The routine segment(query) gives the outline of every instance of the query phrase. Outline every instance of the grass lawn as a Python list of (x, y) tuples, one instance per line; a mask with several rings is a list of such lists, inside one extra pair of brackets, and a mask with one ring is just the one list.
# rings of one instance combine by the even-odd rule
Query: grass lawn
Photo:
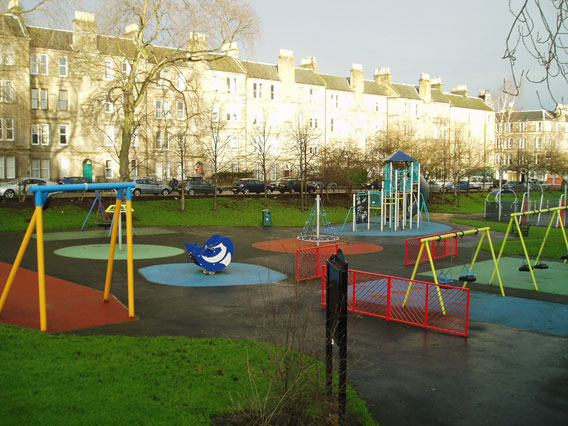
[[(269, 199), (266, 208), (263, 199), (248, 197), (219, 197), (217, 210), (213, 210), (213, 198), (186, 198), (185, 212), (180, 212), (180, 201), (172, 199), (138, 200), (133, 201), (134, 226), (262, 226), (262, 210), (269, 208), (272, 212), (272, 226), (303, 226), (308, 218), (312, 204), (303, 213), (299, 206), (299, 198), (287, 199)], [(46, 230), (65, 229), (80, 229), (91, 206), (92, 200), (85, 200), (82, 204), (62, 199), (52, 203), (51, 207), (44, 211), (44, 226)], [(33, 207), (0, 207), (0, 231), (25, 230), (33, 213)], [(344, 206), (325, 206), (324, 200), (324, 207), (332, 223), (342, 223), (348, 211)], [(95, 226), (96, 215), (94, 210), (89, 219), (88, 226)], [(111, 201), (105, 201), (106, 208)]]
[[(3, 424), (23, 425), (90, 424), (203, 425), (210, 425), (211, 417), (237, 411), (237, 407), (250, 407), (252, 399), (251, 376), (259, 394), (265, 395), (271, 387), (270, 378), (272, 365), (266, 355), (274, 347), (258, 342), (224, 339), (190, 339), (178, 337), (147, 337), (50, 335), (31, 330), (0, 324), (0, 363), (4, 366), (0, 381), (2, 392), (0, 415)], [(348, 389), (348, 413), (367, 426), (375, 424), (364, 403), (352, 389)], [(315, 417), (327, 418), (329, 411), (321, 407), (311, 407)]]

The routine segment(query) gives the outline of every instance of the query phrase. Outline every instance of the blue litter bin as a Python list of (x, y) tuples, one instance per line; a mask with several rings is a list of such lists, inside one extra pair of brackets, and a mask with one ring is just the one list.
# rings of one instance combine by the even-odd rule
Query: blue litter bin
[(267, 209), (266, 209), (262, 211), (262, 218), (263, 226), (268, 227), (272, 225), (271, 214), (271, 210)]

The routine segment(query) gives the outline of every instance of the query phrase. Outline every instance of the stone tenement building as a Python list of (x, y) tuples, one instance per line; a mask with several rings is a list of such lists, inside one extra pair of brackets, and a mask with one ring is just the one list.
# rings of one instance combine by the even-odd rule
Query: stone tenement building
[[(162, 180), (191, 174), (197, 169), (207, 176), (215, 171), (206, 151), (214, 136), (228, 143), (218, 171), (259, 171), (251, 139), (266, 124), (271, 127), (270, 144), (272, 153), (279, 153), (279, 161), (270, 170), (270, 180), (297, 174), (296, 160), (286, 150), (292, 143), (290, 129), (302, 124), (313, 130), (312, 152), (317, 153), (323, 148), (356, 146), (364, 151), (369, 140), (381, 132), (396, 132), (419, 139), (447, 140), (458, 131), (471, 146), (478, 148), (480, 158), (495, 160), (495, 113), (482, 97), (470, 97), (464, 85), (445, 94), (440, 80), (422, 73), (417, 86), (393, 83), (389, 68), (376, 69), (373, 80), (366, 80), (362, 66), (354, 63), (347, 78), (319, 73), (315, 57), (302, 59), (298, 68), (292, 51), (281, 49), (276, 65), (241, 60), (236, 45), (232, 43), (216, 60), (182, 64), (162, 70), (136, 111), (137, 123), (129, 160), (131, 177), (150, 175)], [(118, 152), (121, 138), (123, 99), (112, 90), (125, 82), (130, 70), (133, 35), (139, 28), (129, 25), (122, 37), (99, 35), (93, 13), (76, 12), (72, 31), (27, 26), (20, 15), (17, 1), (3, 18), (0, 46), (0, 180), (29, 175), (54, 180), (68, 176), (85, 175), (96, 181), (118, 180)], [(145, 59), (147, 65), (171, 51), (167, 48), (154, 46)], [(191, 43), (207, 43), (199, 34)]]

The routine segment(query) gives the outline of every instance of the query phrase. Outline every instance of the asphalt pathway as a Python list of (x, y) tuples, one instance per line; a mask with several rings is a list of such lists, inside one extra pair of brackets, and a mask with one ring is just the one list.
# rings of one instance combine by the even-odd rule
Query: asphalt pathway
[[(382, 426), (415, 425), (568, 425), (568, 341), (566, 337), (483, 321), (472, 320), (467, 339), (365, 316), (350, 314), (348, 328), (349, 358), (348, 381), (368, 403), (371, 411)], [(320, 282), (316, 280), (297, 285), (293, 284), (295, 255), (261, 250), (252, 246), (255, 242), (295, 238), (301, 228), (167, 228), (168, 233), (135, 236), (135, 243), (182, 247), (184, 242), (203, 242), (214, 233), (229, 236), (235, 244), (235, 262), (262, 266), (286, 275), (287, 279), (274, 283), (249, 286), (205, 287), (169, 286), (152, 283), (138, 272), (140, 268), (169, 263), (187, 263), (185, 253), (166, 258), (135, 260), (135, 292), (137, 321), (87, 328), (71, 332), (80, 335), (106, 335), (252, 338), (276, 342), (282, 317), (294, 297), (301, 297), (304, 323), (308, 325), (316, 356), (322, 354), (324, 346), (324, 316), (321, 307)], [(55, 254), (55, 250), (77, 244), (63, 239), (46, 241), (46, 272), (55, 277), (99, 290), (104, 289), (105, 261), (62, 257)], [(347, 259), (351, 268), (365, 271), (409, 277), (412, 267), (404, 267), (404, 237), (364, 237), (355, 235), (344, 238), (376, 244), (383, 247), (383, 251), (350, 255)], [(12, 263), (20, 244), (23, 232), (3, 233), (0, 261)], [(112, 292), (123, 303), (127, 302), (126, 264), (120, 261), (115, 267)], [(31, 243), (22, 266), (37, 271), (34, 247)], [(84, 243), (101, 244), (107, 242), (103, 237), (88, 239)], [(555, 294), (552, 303), (568, 304), (566, 298)]]

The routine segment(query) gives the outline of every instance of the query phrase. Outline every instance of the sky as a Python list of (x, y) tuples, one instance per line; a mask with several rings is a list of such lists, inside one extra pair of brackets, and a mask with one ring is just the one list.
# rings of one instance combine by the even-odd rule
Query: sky
[[(281, 48), (293, 50), (298, 67), (302, 57), (315, 56), (319, 73), (348, 76), (353, 63), (362, 64), (367, 78), (372, 80), (375, 68), (390, 67), (394, 83), (417, 85), (421, 73), (427, 73), (433, 78), (441, 77), (445, 92), (459, 85), (467, 85), (470, 96), (477, 96), (482, 88), (497, 92), (505, 79), (511, 75), (509, 61), (502, 59), (505, 49), (505, 39), (512, 20), (507, 0), (408, 0), (400, 1), (370, 0), (288, 0), (284, 1), (262, 0), (249, 0), (263, 24), (263, 35), (253, 54), (246, 53), (246, 58), (268, 63), (276, 63)], [(516, 105), (518, 109), (541, 109), (535, 93), (538, 86), (526, 84)]]

